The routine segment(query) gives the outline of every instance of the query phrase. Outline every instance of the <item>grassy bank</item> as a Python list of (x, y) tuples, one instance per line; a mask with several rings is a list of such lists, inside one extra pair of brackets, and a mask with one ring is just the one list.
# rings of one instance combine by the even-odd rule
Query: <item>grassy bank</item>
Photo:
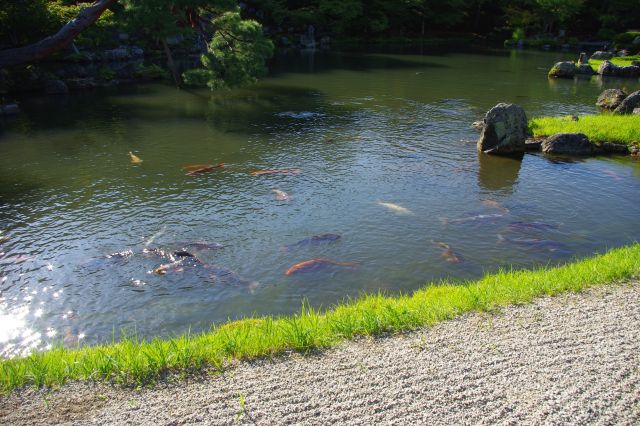
[(130, 384), (143, 384), (152, 382), (166, 373), (175, 372), (189, 373), (207, 367), (220, 371), (229, 360), (271, 356), (290, 350), (302, 351), (333, 346), (343, 340), (359, 335), (375, 335), (385, 332), (396, 332), (434, 324), (473, 311), (489, 311), (506, 305), (529, 302), (535, 297), (574, 291), (640, 276), (640, 244), (635, 244), (584, 260), (554, 268), (542, 268), (532, 271), (505, 271), (490, 275), (476, 281), (456, 285), (450, 283), (428, 286), (410, 296), (390, 297), (371, 295), (342, 305), (323, 313), (306, 307), (297, 315), (288, 317), (247, 319), (219, 326), (204, 334), (184, 336), (168, 340), (155, 339), (149, 342), (129, 338), (114, 344), (69, 350), (60, 348), (19, 359), (8, 360), (0, 362), (0, 378), (3, 393), (28, 385), (39, 387), (60, 385), (69, 380), (106, 380)]
[[(610, 60), (614, 65), (623, 66), (627, 66), (631, 65), (632, 61), (640, 61), (640, 54), (635, 56), (619, 57), (615, 57)], [(602, 60), (589, 60), (589, 65), (596, 71), (597, 71), (601, 63), (605, 61)]]
[(538, 137), (549, 136), (558, 133), (568, 132), (573, 133), (577, 132), (582, 133), (588, 136), (591, 142), (597, 143), (610, 142), (631, 145), (640, 145), (640, 115), (617, 115), (604, 114), (600, 115), (595, 115), (581, 116), (578, 121), (574, 121), (569, 117), (541, 117), (530, 120), (529, 125), (531, 131), (534, 137)]

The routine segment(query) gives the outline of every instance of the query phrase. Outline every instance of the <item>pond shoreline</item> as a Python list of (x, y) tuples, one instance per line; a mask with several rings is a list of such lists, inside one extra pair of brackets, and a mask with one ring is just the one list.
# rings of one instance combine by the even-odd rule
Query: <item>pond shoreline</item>
[(56, 387), (73, 380), (111, 381), (126, 384), (147, 385), (169, 375), (199, 372), (206, 370), (222, 372), (234, 361), (277, 356), (291, 351), (306, 352), (335, 346), (343, 341), (363, 336), (374, 336), (392, 332), (400, 332), (433, 325), (469, 312), (490, 312), (514, 304), (526, 303), (539, 296), (560, 294), (637, 277), (640, 270), (640, 244), (612, 250), (605, 254), (554, 268), (541, 268), (531, 271), (508, 271), (486, 276), (478, 281), (460, 284), (442, 283), (429, 285), (409, 296), (387, 297), (380, 294), (367, 296), (338, 306), (325, 312), (319, 312), (305, 305), (299, 314), (288, 317), (251, 318), (232, 322), (213, 328), (210, 332), (198, 335), (185, 335), (169, 340), (154, 339), (149, 342), (130, 337), (109, 345), (85, 347), (76, 350), (59, 348), (44, 352), (35, 352), (29, 357), (0, 361), (2, 391), (10, 392), (26, 386), (43, 387)]
[(195, 377), (187, 381), (165, 382), (151, 389), (130, 389), (99, 384), (73, 383), (56, 392), (26, 390), (0, 400), (0, 417), (8, 424), (65, 424), (90, 422), (94, 424), (178, 422), (201, 422), (205, 424), (320, 423), (384, 422), (477, 423), (494, 422), (583, 424), (588, 423), (632, 423), (638, 420), (640, 374), (637, 368), (640, 337), (640, 283), (634, 282), (592, 288), (582, 293), (540, 298), (529, 304), (508, 307), (496, 313), (474, 313), (428, 328), (380, 339), (362, 338), (322, 353), (302, 357), (295, 353), (275, 359), (244, 363), (220, 375)]

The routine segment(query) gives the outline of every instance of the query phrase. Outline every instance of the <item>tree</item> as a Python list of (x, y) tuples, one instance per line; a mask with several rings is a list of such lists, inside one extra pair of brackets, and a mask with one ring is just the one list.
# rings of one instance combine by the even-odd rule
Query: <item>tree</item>
[(66, 24), (55, 34), (45, 38), (35, 43), (22, 47), (4, 50), (0, 51), (0, 68), (33, 62), (47, 57), (69, 45), (77, 35), (92, 25), (108, 8), (114, 4), (117, 0), (97, 0), (94, 4), (81, 10), (77, 17)]
[(263, 35), (262, 26), (255, 21), (242, 19), (238, 10), (231, 12), (226, 12), (214, 18), (211, 22), (215, 32), (208, 46), (207, 53), (203, 54), (201, 58), (204, 69), (190, 70), (184, 74), (185, 81), (189, 84), (196, 85), (206, 85), (213, 89), (224, 87), (237, 87), (255, 82), (257, 78), (266, 74), (265, 62), (273, 53), (273, 43)]

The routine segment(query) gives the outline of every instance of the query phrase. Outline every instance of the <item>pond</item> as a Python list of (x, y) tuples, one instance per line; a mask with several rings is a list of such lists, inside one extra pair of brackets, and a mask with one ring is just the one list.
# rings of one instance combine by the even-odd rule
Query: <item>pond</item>
[[(16, 356), (62, 343), (68, 347), (109, 341), (125, 328), (144, 338), (207, 330), (211, 324), (247, 316), (296, 312), (306, 298), (313, 306), (325, 308), (365, 292), (407, 293), (432, 281), (473, 279), (503, 267), (523, 268), (564, 262), (640, 240), (640, 164), (624, 156), (568, 160), (527, 153), (522, 160), (477, 155), (475, 145), (478, 135), (469, 125), (499, 101), (522, 104), (529, 116), (594, 113), (594, 101), (603, 88), (624, 86), (629, 90), (640, 89), (640, 82), (592, 79), (549, 81), (545, 75), (550, 65), (568, 55), (538, 52), (492, 51), (425, 55), (315, 53), (286, 55), (274, 61), (272, 76), (248, 89), (219, 92), (179, 90), (162, 83), (80, 93), (65, 97), (27, 97), (21, 100), (22, 115), (0, 123), (0, 356)], [(340, 263), (285, 274), (294, 264), (318, 257)], [(225, 164), (206, 173), (187, 175), (186, 164)], [(288, 168), (289, 173), (251, 175), (251, 171)], [(288, 193), (289, 200), (278, 200), (274, 189)], [(132, 165), (129, 150), (144, 161)], [(152, 272), (163, 264), (165, 275)], [(197, 257), (179, 257), (181, 250)]]

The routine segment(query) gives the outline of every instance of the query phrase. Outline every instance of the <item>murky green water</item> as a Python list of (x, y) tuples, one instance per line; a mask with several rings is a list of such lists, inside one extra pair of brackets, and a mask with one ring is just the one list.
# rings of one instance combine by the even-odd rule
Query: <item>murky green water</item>
[[(529, 154), (521, 161), (476, 155), (471, 123), (500, 100), (522, 104), (530, 116), (593, 113), (596, 96), (606, 87), (640, 88), (639, 81), (548, 81), (545, 72), (561, 55), (535, 52), (499, 52), (491, 54), (407, 55), (295, 55), (276, 61), (273, 77), (250, 89), (218, 93), (183, 91), (159, 84), (78, 94), (63, 98), (27, 98), (22, 101), (23, 115), (2, 122), (0, 137), (0, 230), (8, 240), (0, 244), (0, 354), (10, 356), (63, 341), (68, 346), (105, 341), (122, 328), (134, 329), (144, 337), (208, 329), (211, 323), (249, 315), (289, 313), (298, 310), (304, 297), (317, 306), (326, 306), (367, 291), (410, 291), (431, 280), (472, 278), (506, 265), (527, 266), (561, 262), (640, 239), (640, 164), (627, 158), (600, 158), (566, 161)], [(171, 261), (142, 251), (152, 249), (179, 250), (194, 241), (223, 244), (219, 250), (188, 249), (203, 262), (187, 261), (160, 276), (149, 271)], [(318, 257), (356, 263), (358, 267), (333, 267), (286, 276), (287, 269), (298, 262)], [(199, 176), (186, 176), (182, 165), (223, 162), (228, 166)], [(329, 233), (340, 235), (340, 240), (281, 249), (307, 237)], [(300, 167), (303, 173), (251, 176), (252, 170)], [(288, 192), (290, 201), (276, 201), (273, 188)], [(106, 259), (108, 254), (132, 250), (130, 257)], [(129, 150), (144, 160), (139, 166), (129, 163)]]

